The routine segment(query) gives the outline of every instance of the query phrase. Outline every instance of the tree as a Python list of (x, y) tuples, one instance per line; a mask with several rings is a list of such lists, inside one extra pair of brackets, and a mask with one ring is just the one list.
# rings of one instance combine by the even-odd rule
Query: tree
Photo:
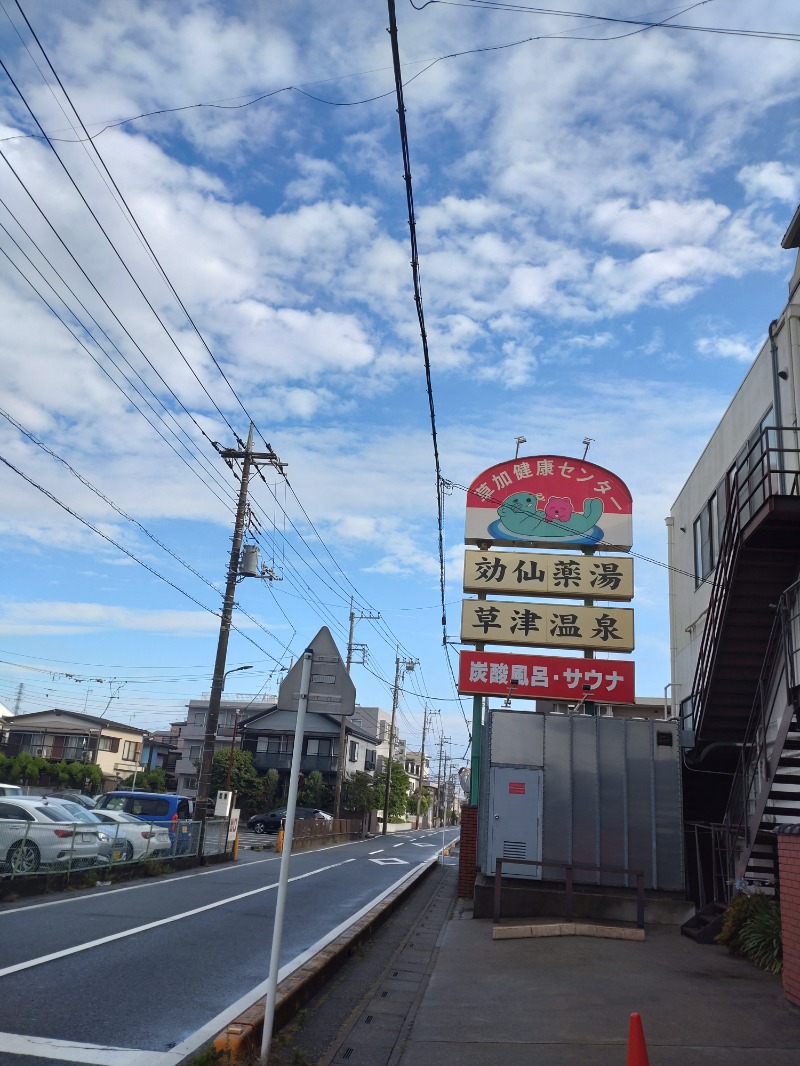
[[(420, 815), (424, 814), (429, 810), (430, 806), (431, 793), (429, 789), (423, 787), (420, 799)], [(416, 815), (417, 805), (418, 790), (408, 796), (407, 803), (407, 812)]]
[(215, 753), (212, 764), (210, 791), (212, 796), (221, 790), (226, 790), (228, 770), (230, 764), (230, 791), (236, 793), (238, 803), (244, 817), (265, 810), (265, 781), (257, 773), (251, 753), (240, 749), (234, 749), (231, 756), (231, 749), (221, 749)]
[(324, 778), (321, 772), (313, 769), (305, 778), (298, 794), (299, 805), (309, 807), (330, 810), (332, 802), (331, 788), (325, 784)]
[[(391, 767), (390, 791), (388, 809), (388, 821), (399, 822), (404, 821), (407, 807), (407, 801), (410, 782), (409, 777), (402, 763), (393, 760)], [(384, 803), (386, 784), (386, 773), (385, 769), (376, 777), (376, 796), (378, 800), (378, 806), (382, 808)]]
[(344, 810), (363, 815), (369, 813), (372, 809), (382, 805), (382, 798), (377, 801), (375, 791), (375, 783), (372, 777), (364, 771), (358, 771), (345, 776), (342, 787), (342, 805)]
[(274, 806), (279, 784), (279, 775), (277, 769), (273, 768), (268, 769), (263, 778), (263, 803), (264, 809), (269, 809)]
[(167, 791), (166, 771), (161, 766), (148, 770), (139, 770), (135, 775), (131, 775), (119, 784), (121, 789), (130, 789), (134, 787), (134, 781), (137, 790), (150, 792), (163, 793)]

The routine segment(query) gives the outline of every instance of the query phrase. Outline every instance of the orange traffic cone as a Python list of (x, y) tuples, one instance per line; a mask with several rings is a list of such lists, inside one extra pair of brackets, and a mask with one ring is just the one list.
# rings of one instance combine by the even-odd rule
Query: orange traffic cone
[(633, 1012), (630, 1017), (628, 1051), (626, 1066), (649, 1066), (649, 1060), (643, 1030), (641, 1018), (638, 1012)]

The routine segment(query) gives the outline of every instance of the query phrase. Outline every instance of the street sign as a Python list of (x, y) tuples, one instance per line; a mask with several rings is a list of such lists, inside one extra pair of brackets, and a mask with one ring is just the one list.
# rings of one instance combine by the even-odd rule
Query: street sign
[[(322, 627), (309, 646), (313, 649), (313, 660), (307, 707), (307, 711), (345, 717), (354, 715), (356, 690), (328, 627)], [(294, 663), (279, 687), (278, 706), (280, 710), (298, 710), (303, 658)]]

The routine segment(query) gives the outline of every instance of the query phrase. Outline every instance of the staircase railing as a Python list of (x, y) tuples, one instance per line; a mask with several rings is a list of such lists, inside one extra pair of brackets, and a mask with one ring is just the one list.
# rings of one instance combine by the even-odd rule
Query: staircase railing
[(729, 883), (733, 884), (743, 876), (763, 815), (777, 769), (780, 756), (794, 709), (791, 694), (796, 686), (797, 631), (800, 608), (800, 580), (788, 588), (780, 597), (736, 771), (733, 778), (724, 822)]
[(681, 709), (684, 728), (692, 728), (697, 738), (701, 732), (719, 647), (719, 635), (724, 624), (744, 527), (764, 503), (772, 496), (800, 496), (800, 431), (794, 427), (768, 427), (763, 430), (739, 457), (727, 480), (728, 500), (701, 643), (690, 696), (682, 702)]

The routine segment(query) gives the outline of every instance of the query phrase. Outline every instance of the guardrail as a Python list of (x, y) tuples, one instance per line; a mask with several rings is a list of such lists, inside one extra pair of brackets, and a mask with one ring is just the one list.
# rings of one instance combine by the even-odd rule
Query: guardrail
[(502, 872), (504, 860), (507, 864), (564, 869), (565, 873), (566, 888), (565, 895), (565, 921), (572, 921), (574, 916), (573, 870), (579, 870), (600, 873), (619, 873), (636, 877), (637, 927), (644, 929), (644, 871), (614, 866), (583, 864), (548, 859), (543, 861), (536, 860), (508, 859), (497, 858), (495, 868), (493, 907), (493, 923), (497, 924), (501, 919)]

